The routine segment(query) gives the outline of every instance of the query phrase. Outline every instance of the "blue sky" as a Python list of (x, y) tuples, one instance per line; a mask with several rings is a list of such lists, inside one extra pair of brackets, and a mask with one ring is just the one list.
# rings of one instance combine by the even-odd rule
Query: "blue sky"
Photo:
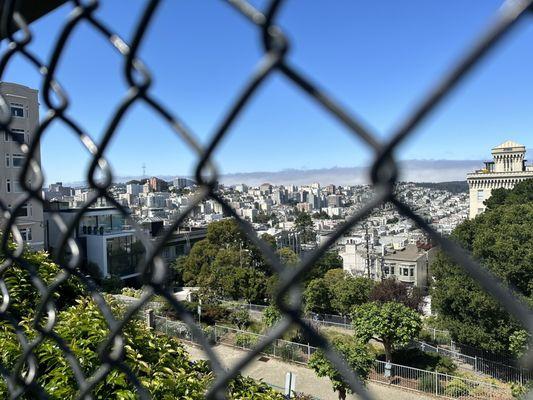
[[(290, 59), (292, 63), (385, 138), (490, 22), (502, 1), (490, 0), (408, 1), (288, 0), (280, 12), (279, 23), (291, 42)], [(191, 127), (201, 142), (206, 143), (263, 53), (258, 30), (223, 1), (194, 0), (162, 1), (139, 54), (154, 74), (153, 93)], [(396, 154), (403, 159), (483, 159), (489, 156), (491, 147), (509, 138), (533, 147), (533, 21), (523, 20), (466, 80), (418, 129)], [(216, 153), (221, 172), (277, 171), (288, 168), (322, 168), (366, 165), (371, 154), (361, 141), (353, 137), (329, 115), (278, 74), (270, 78), (252, 100)], [(85, 24), (78, 28), (68, 44), (56, 75), (73, 100), (69, 112), (96, 141), (128, 86), (122, 76), (122, 60), (111, 46)], [(186, 175), (193, 172), (195, 161), (193, 154), (169, 129), (143, 106), (137, 105), (127, 115), (106, 154), (116, 176), (141, 175), (143, 162), (148, 175)], [(48, 181), (79, 181), (88, 165), (87, 151), (59, 124), (53, 124), (45, 136), (42, 145), (42, 163)], [(96, 14), (128, 41), (145, 2), (138, 0), (112, 0), (105, 0)], [(73, 7), (67, 5), (32, 25), (36, 37), (30, 48), (47, 60), (62, 22)], [(24, 60), (16, 58), (1, 79), (40, 88), (40, 77)]]

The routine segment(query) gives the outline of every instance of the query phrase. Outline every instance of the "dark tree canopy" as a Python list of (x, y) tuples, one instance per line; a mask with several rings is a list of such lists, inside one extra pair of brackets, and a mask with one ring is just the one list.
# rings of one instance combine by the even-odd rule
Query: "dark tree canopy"
[(421, 290), (416, 287), (410, 288), (404, 283), (392, 278), (389, 278), (374, 285), (369, 296), (371, 301), (375, 301), (380, 303), (384, 303), (392, 301), (397, 301), (414, 310), (421, 311), (423, 304), (423, 296)]
[[(512, 190), (495, 190), (492, 197), (487, 201), (487, 210), (473, 220), (468, 220), (457, 226), (452, 235), (455, 240), (468, 250), (490, 270), (527, 299), (531, 300), (533, 291), (533, 214), (533, 179), (519, 184)], [(437, 257), (433, 267), (434, 284), (432, 290), (432, 306), (451, 333), (456, 341), (472, 345), (492, 352), (505, 353), (509, 351), (510, 344), (509, 339), (520, 327), (496, 301), (482, 290), (478, 284), (445, 255), (441, 253)]]

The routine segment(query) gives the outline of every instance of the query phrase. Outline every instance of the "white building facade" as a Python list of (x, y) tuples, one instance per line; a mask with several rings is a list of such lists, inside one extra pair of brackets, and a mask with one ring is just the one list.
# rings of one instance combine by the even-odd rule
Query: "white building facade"
[[(22, 85), (0, 81), (0, 91), (10, 106), (12, 118), (10, 126), (11, 131), (23, 144), (22, 146), (10, 137), (7, 132), (2, 132), (0, 139), (0, 198), (5, 207), (12, 210), (16, 208), (16, 224), (25, 244), (36, 250), (42, 249), (44, 244), (43, 209), (41, 203), (35, 200), (29, 200), (21, 204), (23, 194), (21, 174), (27, 156), (22, 148), (32, 142), (35, 130), (39, 121), (38, 91)], [(36, 150), (33, 159), (40, 165), (40, 149)], [(27, 176), (26, 183), (31, 186), (32, 178)], [(38, 180), (34, 176), (33, 183)], [(0, 224), (5, 221), (0, 220)]]
[(469, 218), (474, 218), (485, 210), (484, 201), (490, 197), (493, 190), (499, 188), (511, 189), (518, 183), (527, 179), (533, 178), (533, 165), (526, 165), (525, 155), (526, 151), (525, 146), (512, 141), (506, 141), (492, 149), (493, 161), (485, 162), (485, 168), (478, 170), (473, 173), (467, 174), (467, 180), (469, 187)]

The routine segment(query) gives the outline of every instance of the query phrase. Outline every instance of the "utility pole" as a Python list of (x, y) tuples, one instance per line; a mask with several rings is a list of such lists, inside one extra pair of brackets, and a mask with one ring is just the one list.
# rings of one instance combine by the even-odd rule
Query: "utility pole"
[(369, 279), (370, 277), (370, 262), (369, 245), (369, 241), (368, 226), (369, 225), (365, 224), (365, 232), (366, 252), (366, 259), (367, 275)]

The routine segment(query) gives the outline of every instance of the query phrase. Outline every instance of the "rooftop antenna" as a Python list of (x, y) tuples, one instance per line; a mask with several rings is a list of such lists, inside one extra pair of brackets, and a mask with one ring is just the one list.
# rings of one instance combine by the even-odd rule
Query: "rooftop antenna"
[(142, 164), (143, 178), (147, 177), (146, 176), (146, 164), (144, 163)]

